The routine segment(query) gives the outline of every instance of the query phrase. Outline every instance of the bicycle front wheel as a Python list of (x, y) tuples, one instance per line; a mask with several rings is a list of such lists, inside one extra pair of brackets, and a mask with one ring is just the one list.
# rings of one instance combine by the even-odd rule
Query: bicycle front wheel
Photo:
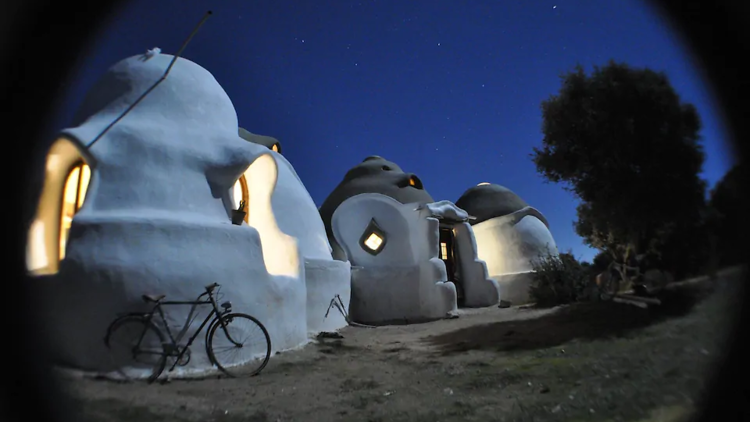
[(105, 344), (110, 350), (113, 364), (126, 378), (139, 377), (146, 377), (149, 383), (155, 381), (165, 368), (167, 354), (164, 348), (164, 335), (153, 323), (141, 316), (125, 316), (113, 322), (106, 333)]
[(240, 313), (232, 313), (222, 316), (220, 320), (212, 324), (207, 350), (212, 360), (220, 370), (230, 377), (235, 377), (240, 374), (245, 374), (252, 376), (259, 374), (269, 361), (271, 352), (271, 340), (266, 328), (254, 317)]

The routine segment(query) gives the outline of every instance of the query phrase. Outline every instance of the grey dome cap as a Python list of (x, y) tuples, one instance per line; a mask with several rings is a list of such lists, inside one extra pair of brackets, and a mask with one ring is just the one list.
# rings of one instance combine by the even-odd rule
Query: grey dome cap
[(272, 149), (275, 144), (278, 153), (282, 153), (281, 144), (278, 139), (268, 136), (254, 134), (239, 126), (239, 136), (247, 141), (267, 147), (268, 149)]
[(496, 184), (482, 183), (465, 191), (456, 202), (456, 206), (464, 210), (475, 219), (469, 221), (473, 225), (494, 218), (508, 215), (529, 207), (527, 203), (511, 190), (505, 187)]
[[(424, 188), (420, 179), (412, 173), (405, 173), (398, 165), (379, 156), (369, 156), (348, 171), (341, 182), (324, 201), (319, 210), (329, 236), (332, 236), (331, 227), (331, 221), (333, 214), (339, 205), (347, 199), (356, 195), (366, 193), (379, 193), (390, 197), (402, 203), (417, 203), (424, 204), (434, 202), (433, 198)], [(410, 179), (414, 184), (410, 184)]]

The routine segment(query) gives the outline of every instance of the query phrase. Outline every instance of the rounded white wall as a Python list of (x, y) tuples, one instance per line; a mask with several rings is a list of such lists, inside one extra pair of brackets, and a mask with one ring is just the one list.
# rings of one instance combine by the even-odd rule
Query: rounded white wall
[(528, 303), (531, 299), (529, 295), (529, 287), (533, 277), (532, 266), (532, 261), (547, 254), (557, 255), (558, 251), (556, 244), (547, 226), (538, 218), (532, 215), (527, 215), (517, 221), (513, 215), (488, 220), (472, 226), (477, 246), (478, 257), (486, 263), (490, 277), (497, 281), (500, 291), (500, 298), (515, 304)]
[(557, 248), (550, 231), (542, 221), (534, 216), (525, 216), (513, 225), (514, 219), (505, 217), (498, 217), (473, 225), (474, 236), (476, 240), (478, 257), (487, 263), (488, 273), (492, 276), (513, 273), (531, 271), (532, 267), (531, 261), (547, 253), (557, 254)]
[(278, 225), (284, 232), (296, 238), (300, 253), (305, 259), (326, 260), (331, 260), (331, 248), (328, 241), (325, 227), (318, 210), (313, 200), (291, 164), (280, 154), (272, 152), (278, 163), (278, 182), (272, 198), (272, 205), (274, 209)]
[(348, 325), (344, 316), (335, 308), (328, 312), (331, 301), (338, 295), (341, 299), (347, 312), (351, 293), (351, 267), (349, 262), (333, 260), (324, 224), (314, 202), (291, 164), (280, 154), (274, 152), (273, 155), (279, 163), (278, 172), (278, 183), (272, 198), (272, 204), (278, 225), (282, 231), (296, 238), (300, 253), (304, 263), (307, 294), (307, 330), (311, 335), (323, 331), (333, 331)]

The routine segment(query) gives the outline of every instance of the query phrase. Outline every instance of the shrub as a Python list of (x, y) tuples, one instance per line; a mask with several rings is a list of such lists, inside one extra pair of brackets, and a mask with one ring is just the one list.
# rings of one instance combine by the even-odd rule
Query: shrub
[(549, 252), (532, 262), (533, 276), (529, 290), (530, 295), (536, 302), (537, 306), (553, 306), (583, 300), (588, 296), (587, 290), (591, 284), (590, 279), (590, 271), (586, 268), (569, 252), (556, 255)]

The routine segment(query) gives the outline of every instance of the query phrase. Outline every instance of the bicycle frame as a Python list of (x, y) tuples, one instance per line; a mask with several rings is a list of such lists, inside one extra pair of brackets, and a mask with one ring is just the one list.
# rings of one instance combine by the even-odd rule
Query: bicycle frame
[[(153, 320), (154, 316), (158, 313), (164, 323), (165, 328), (170, 341), (170, 348), (164, 356), (176, 356), (175, 361), (168, 371), (174, 370), (180, 360), (189, 349), (194, 341), (206, 325), (211, 321), (209, 328), (206, 333), (207, 337), (213, 324), (220, 323), (228, 339), (235, 344), (238, 344), (230, 336), (222, 319), (222, 315), (231, 311), (229, 307), (223, 312), (219, 309), (212, 291), (207, 291), (198, 296), (197, 300), (187, 301), (159, 301), (150, 312), (136, 314), (146, 318), (149, 323)], [(188, 305), (197, 306), (202, 306), (211, 305), (212, 309), (196, 331), (188, 340), (185, 346), (181, 350), (177, 342), (171, 331), (162, 306), (172, 306)], [(144, 330), (137, 344), (139, 348), (147, 329), (144, 326)], [(185, 330), (189, 329), (194, 320), (188, 320)], [(207, 300), (200, 299), (205, 295), (209, 296)], [(213, 360), (210, 353), (208, 353), (209, 359)]]

